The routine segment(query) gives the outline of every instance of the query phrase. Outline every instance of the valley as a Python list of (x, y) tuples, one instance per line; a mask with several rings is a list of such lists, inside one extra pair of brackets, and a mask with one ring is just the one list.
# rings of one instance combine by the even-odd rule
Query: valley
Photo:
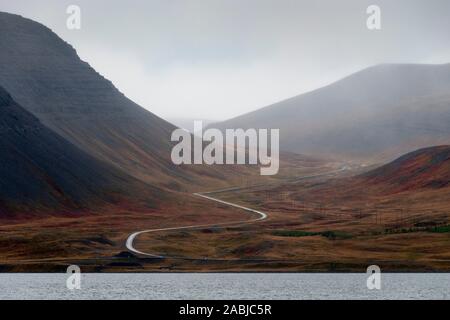
[[(137, 242), (140, 249), (146, 252), (162, 252), (166, 255), (179, 257), (170, 263), (170, 270), (204, 270), (227, 271), (240, 269), (251, 271), (349, 271), (362, 272), (371, 261), (387, 271), (447, 271), (449, 266), (448, 247), (450, 243), (450, 211), (448, 200), (450, 188), (446, 187), (433, 188), (421, 187), (406, 191), (387, 192), (386, 184), (376, 188), (365, 188), (360, 179), (366, 179), (366, 174), (354, 176), (342, 173), (333, 177), (320, 175), (277, 185), (232, 189), (214, 194), (215, 197), (266, 212), (269, 218), (254, 224), (225, 227), (206, 227), (193, 230), (173, 230), (165, 232), (143, 234)], [(385, 171), (395, 166), (399, 171), (426, 157), (430, 157), (429, 161), (435, 164), (430, 172), (422, 172), (422, 180), (443, 178), (442, 174), (435, 175), (434, 171), (439, 170), (438, 159), (447, 167), (449, 159), (448, 146), (422, 150), (416, 154), (406, 155), (407, 161), (398, 166), (398, 161), (386, 166)], [(382, 168), (369, 173), (369, 175), (378, 174)], [(190, 243), (189, 247), (181, 245), (186, 242)], [(396, 177), (388, 175), (391, 180)]]
[[(14, 14), (0, 12), (0, 152), (0, 270), (4, 272), (64, 272), (68, 265), (76, 264), (86, 272), (364, 272), (368, 265), (377, 264), (386, 272), (450, 272), (450, 116), (450, 64), (382, 64), (363, 69), (331, 84), (223, 122), (210, 124), (207, 130), (215, 128), (215, 137), (223, 138), (220, 132), (252, 130), (255, 137), (259, 129), (275, 133), (280, 142), (274, 153), (258, 153), (270, 161), (274, 175), (261, 175), (265, 166), (243, 164), (245, 156), (234, 161), (234, 139), (226, 151), (233, 151), (229, 164), (207, 164), (195, 159), (196, 147), (187, 131), (180, 130), (188, 142), (182, 153), (189, 161), (173, 161), (172, 152), (177, 144), (171, 138), (177, 127), (130, 100), (106, 78), (79, 57), (76, 50), (46, 26)], [(211, 157), (218, 159), (223, 146), (210, 152)], [(196, 145), (201, 156), (202, 142)]]

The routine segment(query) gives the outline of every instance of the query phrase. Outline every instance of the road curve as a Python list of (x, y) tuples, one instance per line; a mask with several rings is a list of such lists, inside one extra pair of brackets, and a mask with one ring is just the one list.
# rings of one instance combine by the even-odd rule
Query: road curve
[[(126, 248), (130, 251), (136, 254), (143, 255), (148, 257), (164, 259), (167, 256), (146, 253), (138, 250), (132, 246), (136, 237), (144, 233), (150, 233), (164, 231), (184, 230), (223, 226), (234, 226), (261, 221), (267, 219), (268, 215), (264, 212), (260, 211), (236, 204), (208, 196), (215, 193), (219, 193), (227, 191), (235, 191), (249, 187), (234, 187), (236, 188), (231, 188), (201, 193), (195, 193), (192, 195), (199, 197), (236, 208), (259, 215), (259, 217), (255, 219), (241, 221), (221, 223), (201, 225), (195, 225), (179, 227), (152, 229), (136, 232), (129, 236), (126, 241)], [(346, 165), (340, 169), (332, 172), (322, 173), (305, 176), (291, 180), (291, 182), (297, 182), (306, 179), (334, 174), (349, 169)]]
[(202, 225), (196, 225), (179, 227), (152, 229), (136, 232), (129, 236), (126, 242), (126, 248), (130, 251), (134, 253), (154, 258), (158, 258), (163, 259), (167, 257), (165, 256), (145, 253), (134, 248), (133, 243), (136, 237), (144, 233), (148, 233), (164, 231), (182, 230), (212, 227), (222, 226), (233, 226), (261, 221), (267, 219), (267, 214), (261, 211), (249, 208), (236, 204), (218, 199), (207, 195), (211, 193), (216, 193), (217, 191), (212, 192), (200, 193), (195, 193), (192, 195), (199, 197), (243, 210), (248, 212), (255, 213), (259, 215), (259, 217), (255, 219), (232, 222), (221, 223)]

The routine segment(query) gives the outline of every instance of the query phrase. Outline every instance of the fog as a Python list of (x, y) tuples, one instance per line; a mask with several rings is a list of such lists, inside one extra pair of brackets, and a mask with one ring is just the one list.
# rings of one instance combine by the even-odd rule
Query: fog
[[(110, 80), (126, 95), (154, 113), (165, 118), (178, 118), (222, 120), (236, 116), (327, 84), (365, 67), (381, 63), (450, 63), (450, 2), (445, 0), (417, 1), (370, 1), (360, 0), (344, 1), (238, 0), (132, 1), (79, 0), (75, 2), (60, 0), (0, 0), (0, 10), (19, 14), (43, 23), (75, 47), (81, 58)], [(81, 30), (69, 30), (66, 26), (66, 7), (76, 3), (81, 9)], [(366, 27), (367, 7), (376, 3), (381, 9), (381, 30), (370, 30)]]

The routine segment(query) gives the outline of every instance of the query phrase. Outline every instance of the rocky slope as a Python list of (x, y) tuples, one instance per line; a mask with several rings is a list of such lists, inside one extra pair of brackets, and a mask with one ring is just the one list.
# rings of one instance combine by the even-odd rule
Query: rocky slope
[[(201, 180), (204, 172), (202, 168), (180, 167), (173, 165), (170, 159), (171, 147), (170, 136), (175, 127), (167, 122), (144, 109), (127, 98), (109, 81), (80, 59), (74, 49), (46, 27), (36, 22), (19, 16), (0, 12), (0, 84), (14, 97), (16, 101), (33, 114), (45, 125), (87, 153), (102, 161), (106, 162), (143, 181), (172, 189)], [(222, 179), (226, 176), (210, 170), (206, 173), (210, 179)]]
[(51, 213), (88, 209), (100, 205), (113, 204), (126, 197), (128, 201), (138, 198), (132, 194), (143, 190), (142, 196), (146, 196), (149, 202), (158, 203), (157, 194), (157, 189), (146, 185), (123, 173), (111, 166), (101, 162), (85, 153), (43, 125), (38, 119), (15, 102), (9, 93), (0, 87), (0, 167), (0, 216), (10, 215), (21, 211), (27, 214), (44, 212)]

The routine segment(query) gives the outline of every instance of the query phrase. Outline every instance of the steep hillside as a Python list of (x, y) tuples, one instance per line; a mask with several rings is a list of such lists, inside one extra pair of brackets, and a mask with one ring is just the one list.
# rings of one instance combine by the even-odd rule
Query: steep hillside
[(120, 172), (113, 167), (105, 164), (86, 154), (54, 132), (42, 125), (38, 119), (18, 105), (6, 91), (0, 87), (0, 166), (0, 216), (9, 215), (19, 211), (29, 214), (39, 212), (51, 213), (69, 210), (78, 210), (104, 204), (110, 204), (125, 198), (129, 201), (138, 198), (134, 195), (139, 189), (149, 202), (157, 203), (157, 195), (161, 193), (155, 188), (147, 186), (131, 177)]
[(283, 101), (256, 111), (212, 126), (222, 128), (279, 128), (281, 137), (280, 148), (284, 150), (307, 154), (323, 155), (346, 158), (361, 158), (371, 161), (382, 159), (392, 159), (406, 152), (422, 147), (450, 143), (450, 131), (447, 126), (450, 121), (450, 64), (440, 65), (380, 65), (363, 70), (323, 88)]
[[(170, 135), (175, 127), (132, 102), (114, 87), (111, 82), (105, 79), (86, 63), (80, 60), (75, 50), (46, 27), (36, 22), (12, 14), (0, 13), (0, 85), (13, 95), (17, 102), (33, 114), (47, 126), (86, 152), (103, 161), (109, 163), (143, 181), (175, 189), (177, 185), (191, 183), (203, 175), (200, 168), (181, 168), (173, 165), (170, 159), (171, 146)], [(215, 178), (215, 172), (208, 172), (209, 178)], [(217, 178), (224, 179), (223, 174)]]

